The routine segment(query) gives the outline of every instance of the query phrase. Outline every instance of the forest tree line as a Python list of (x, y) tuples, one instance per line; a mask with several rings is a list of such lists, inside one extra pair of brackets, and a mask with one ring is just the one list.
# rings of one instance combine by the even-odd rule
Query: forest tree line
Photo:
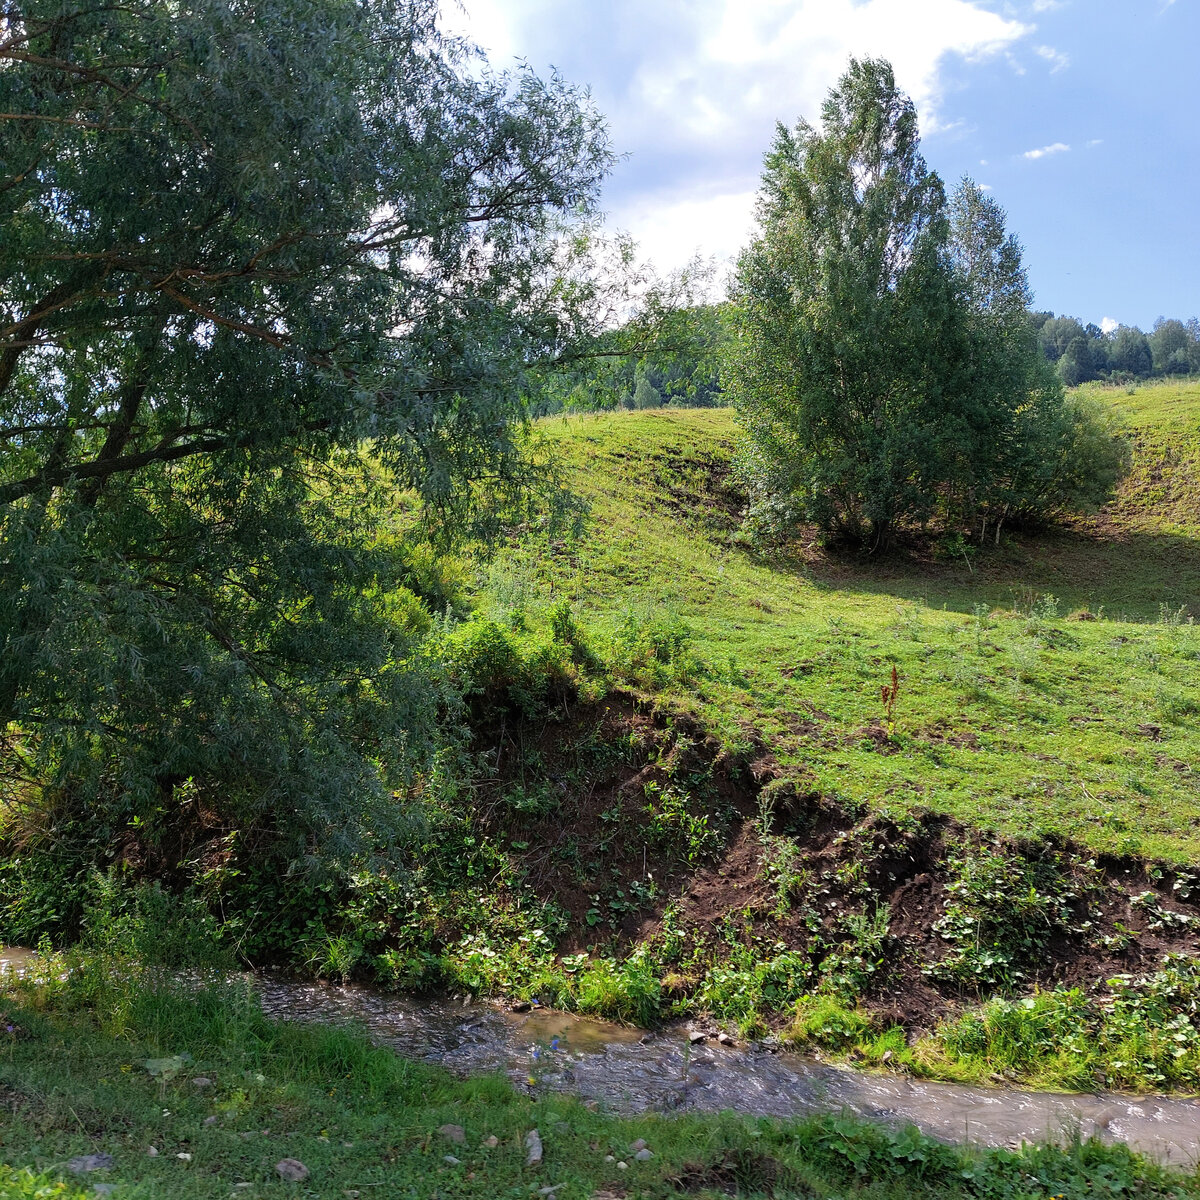
[[(639, 410), (663, 406), (714, 407), (730, 403), (724, 381), (724, 358), (731, 344), (731, 313), (727, 303), (695, 307), (691, 310), (692, 334), (676, 352), (649, 357), (625, 356), (590, 360), (587, 371), (570, 374), (558, 373), (538, 395), (532, 415), (543, 416), (562, 411)], [(1097, 324), (1045, 310), (1028, 310), (1028, 320), (1040, 350), (1067, 388), (1100, 379), (1118, 383), (1200, 374), (1200, 319), (1157, 318), (1149, 334), (1136, 326), (1120, 325), (1106, 332)]]
[(1109, 379), (1115, 382), (1200, 373), (1200, 319), (1157, 318), (1149, 335), (1136, 326), (1119, 325), (1107, 333), (1092, 322), (1085, 324), (1075, 317), (1039, 311), (1030, 313), (1030, 321), (1037, 334), (1038, 344), (1048, 361), (1055, 365), (1064, 385), (1073, 386), (1099, 379)]

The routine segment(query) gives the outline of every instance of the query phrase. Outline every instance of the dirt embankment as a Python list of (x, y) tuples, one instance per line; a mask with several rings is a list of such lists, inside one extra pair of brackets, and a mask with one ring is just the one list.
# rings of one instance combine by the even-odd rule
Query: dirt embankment
[[(732, 755), (687, 717), (663, 712), (626, 693), (598, 706), (577, 708), (564, 721), (512, 728), (492, 740), (498, 769), (486, 821), (508, 842), (536, 893), (564, 908), (570, 925), (558, 944), (563, 955), (598, 946), (620, 952), (663, 935), (665, 919), (676, 942), (707, 945), (718, 960), (735, 939), (771, 954), (785, 950), (811, 954), (815, 967), (844, 941), (853, 919), (870, 918), (886, 906), (887, 930), (862, 1001), (881, 1014), (914, 1030), (991, 988), (945, 968), (964, 953), (963, 935), (1000, 944), (1027, 920), (1031, 936), (1016, 949), (1010, 984), (1022, 991), (1062, 985), (1092, 988), (1117, 974), (1153, 971), (1167, 953), (1200, 953), (1200, 889), (1187, 873), (1140, 860), (1099, 859), (1063, 842), (1007, 842), (926, 811), (900, 821), (869, 812), (849, 813), (783, 770), (762, 744), (743, 755)], [(684, 966), (667, 989), (697, 984)], [(979, 878), (979, 862), (1001, 882)]]

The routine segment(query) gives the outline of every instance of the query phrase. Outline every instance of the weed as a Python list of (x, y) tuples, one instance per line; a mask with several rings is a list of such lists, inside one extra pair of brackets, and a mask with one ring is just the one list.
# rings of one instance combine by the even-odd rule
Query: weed
[(890, 916), (888, 904), (880, 904), (872, 912), (847, 914), (840, 922), (839, 933), (843, 940), (820, 964), (825, 987), (843, 996), (856, 997), (867, 991), (885, 962)]
[(811, 886), (811, 878), (808, 870), (800, 865), (802, 854), (795, 842), (788, 838), (773, 836), (764, 840), (764, 852), (762, 862), (763, 873), (775, 894), (775, 902), (771, 914), (778, 919), (784, 917), (791, 911), (793, 899)]
[(664, 853), (673, 854), (686, 864), (697, 865), (709, 858), (719, 849), (723, 841), (721, 831), (710, 818), (712, 814), (701, 810), (701, 804), (697, 798), (673, 784), (663, 785), (651, 779), (645, 786), (645, 794), (648, 802), (644, 809), (645, 824), (642, 832), (647, 844)]
[(897, 667), (892, 665), (890, 682), (881, 686), (881, 699), (884, 709), (886, 728), (889, 738), (894, 735), (896, 726), (895, 719), (895, 712), (899, 689), (899, 678)]
[(945, 914), (933, 927), (951, 949), (945, 958), (922, 968), (930, 978), (980, 990), (1011, 986), (1025, 978), (1026, 972), (1054, 936), (1080, 933), (1073, 908), (1082, 898), (1064, 864), (1055, 857), (1031, 860), (984, 846), (977, 849), (967, 848), (950, 857)]
[(1188, 606), (1184, 604), (1175, 608), (1165, 602), (1159, 604), (1158, 619), (1159, 624), (1169, 627), (1177, 627), (1186, 624), (1190, 625), (1194, 622), (1188, 611)]
[(303, 953), (303, 965), (316, 977), (335, 979), (344, 985), (365, 956), (363, 946), (350, 934), (333, 935), (326, 933), (312, 941)]

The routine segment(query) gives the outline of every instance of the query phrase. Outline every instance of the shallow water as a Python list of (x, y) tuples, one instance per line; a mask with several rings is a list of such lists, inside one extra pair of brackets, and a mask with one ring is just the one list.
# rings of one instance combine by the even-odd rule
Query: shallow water
[[(929, 1135), (949, 1141), (1006, 1146), (1078, 1133), (1127, 1144), (1167, 1162), (1190, 1167), (1200, 1162), (1200, 1101), (1106, 1094), (1064, 1095), (914, 1081), (903, 1076), (846, 1069), (761, 1044), (724, 1045), (710, 1039), (692, 1046), (687, 1028), (676, 1025), (651, 1033), (540, 1008), (519, 1014), (485, 1003), (398, 996), (359, 986), (337, 987), (258, 976), (255, 981), (265, 1013), (281, 1019), (360, 1024), (380, 1043), (406, 1056), (440, 1064), (458, 1074), (502, 1070), (525, 1092), (570, 1092), (617, 1112), (723, 1111), (775, 1116), (845, 1110), (862, 1117), (916, 1126)], [(0, 972), (24, 970), (33, 956), (30, 951), (0, 948)]]
[(522, 1090), (568, 1091), (617, 1111), (735, 1111), (746, 1114), (784, 1116), (834, 1110), (918, 1127), (936, 1138), (995, 1146), (1080, 1134), (1122, 1141), (1166, 1161), (1188, 1166), (1200, 1161), (1200, 1102), (1184, 1099), (1103, 1095), (1061, 1095), (921, 1082), (897, 1075), (850, 1070), (759, 1044), (725, 1046), (711, 1039), (693, 1047), (687, 1029), (678, 1025), (651, 1033), (541, 1009), (519, 1015), (484, 1004), (399, 997), (356, 986), (334, 987), (268, 979), (258, 981), (265, 1011), (286, 1019), (360, 1022), (381, 1042), (406, 1055), (439, 1063), (459, 1074), (503, 1069)]
[(9, 973), (21, 974), (29, 962), (36, 958), (36, 952), (28, 949), (13, 947), (0, 947), (0, 974)]

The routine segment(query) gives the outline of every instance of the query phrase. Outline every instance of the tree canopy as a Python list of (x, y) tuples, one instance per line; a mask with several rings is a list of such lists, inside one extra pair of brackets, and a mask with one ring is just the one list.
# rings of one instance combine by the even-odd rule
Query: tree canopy
[(734, 297), (738, 335), (730, 359), (728, 384), (746, 431), (741, 467), (752, 492), (752, 519), (763, 530), (781, 530), (802, 517), (837, 536), (881, 547), (901, 525), (923, 524), (936, 514), (971, 524), (1066, 504), (1058, 450), (1075, 437), (1057, 378), (1047, 369), (1028, 316), (1030, 297), (1018, 242), (1005, 231), (1003, 210), (978, 187), (965, 179), (951, 200), (920, 154), (915, 108), (897, 88), (891, 66), (880, 60), (854, 61), (823, 105), (820, 126), (779, 127), (766, 157), (758, 210), (760, 232), (739, 260)]
[(434, 718), (436, 691), (422, 673), (417, 635), (444, 599), (377, 484), (381, 472), (444, 529), (516, 496), (531, 478), (520, 435), (525, 396), (542, 368), (592, 333), (606, 304), (590, 268), (589, 220), (612, 157), (603, 123), (584, 93), (559, 79), (491, 71), (469, 47), (440, 35), (432, 0), (276, 0), (250, 8), (209, 0), (182, 7), (159, 0), (100, 6), (35, 0), (0, 14), (0, 727), (10, 799), (50, 781), (69, 807), (107, 797), (114, 822), (162, 822), (187, 803), (233, 829), (236, 813), (273, 811), (275, 835), (299, 852), (323, 839), (381, 838), (394, 814), (390, 790), (417, 756)]

